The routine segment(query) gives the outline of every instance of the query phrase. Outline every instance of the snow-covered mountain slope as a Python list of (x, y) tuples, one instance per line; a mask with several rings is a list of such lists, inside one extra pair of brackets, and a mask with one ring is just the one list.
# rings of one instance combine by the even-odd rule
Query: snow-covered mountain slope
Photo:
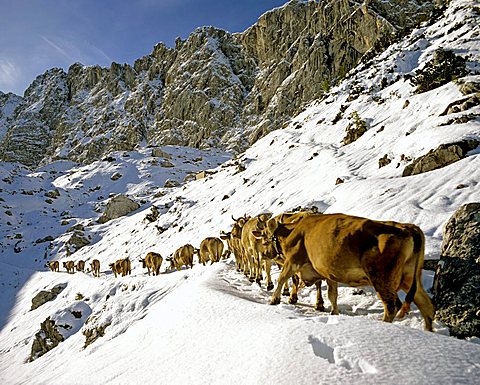
[[(425, 231), (427, 259), (439, 257), (443, 225), (457, 208), (467, 202), (480, 201), (480, 152), (477, 148), (457, 162), (429, 172), (401, 177), (407, 163), (442, 144), (480, 138), (479, 104), (445, 114), (449, 105), (470, 95), (461, 93), (462, 83), (479, 84), (479, 74), (420, 93), (403, 75), (426, 67), (436, 48), (452, 49), (469, 57), (467, 65), (474, 73), (480, 63), (479, 27), (473, 23), (475, 1), (453, 1), (445, 16), (432, 26), (414, 30), (409, 40), (392, 47), (374, 62), (372, 67), (359, 68), (327, 98), (306, 108), (287, 128), (270, 133), (237, 158), (226, 160), (226, 154), (192, 154), (190, 160), (202, 155), (204, 164), (187, 172), (221, 164), (211, 175), (165, 191), (163, 197), (155, 187), (171, 176), (157, 174), (146, 148), (125, 158), (121, 153), (113, 154), (114, 161), (83, 166), (57, 162), (33, 175), (19, 165), (1, 163), (3, 178), (12, 179), (10, 187), (2, 186), (2, 206), (16, 214), (32, 211), (27, 220), (6, 226), (5, 215), (0, 223), (2, 245), (0, 279), (0, 382), (8, 384), (125, 384), (138, 383), (259, 384), (322, 383), (345, 384), (389, 383), (416, 384), (476, 384), (480, 375), (480, 346), (477, 339), (462, 341), (451, 338), (442, 323), (434, 323), (435, 333), (424, 333), (422, 317), (416, 308), (403, 320), (388, 324), (381, 322), (383, 307), (371, 288), (359, 290), (341, 286), (339, 292), (340, 317), (314, 311), (315, 292), (309, 288), (302, 289), (298, 305), (288, 305), (285, 297), (279, 307), (267, 306), (270, 293), (236, 272), (232, 258), (207, 266), (196, 263), (192, 270), (170, 271), (164, 263), (159, 277), (147, 276), (138, 259), (153, 250), (166, 257), (185, 242), (198, 247), (201, 240), (230, 228), (233, 217), (269, 211), (275, 214), (300, 206), (315, 206), (327, 213), (340, 212), (367, 217), (416, 223)], [(100, 225), (93, 221), (101, 215), (93, 210), (112, 193), (128, 193), (147, 203), (132, 214)], [(66, 341), (44, 355), (27, 364), (36, 332), (47, 317), (57, 322)], [(71, 211), (66, 219), (71, 224), (85, 224), (90, 243), (67, 257), (58, 215), (48, 208)], [(48, 272), (42, 267), (44, 252), (50, 260), (101, 260), (101, 278), (82, 273)], [(132, 259), (132, 275), (115, 279), (107, 265), (126, 254)], [(66, 287), (55, 299), (30, 311), (32, 296), (58, 285)], [(367, 131), (351, 144), (343, 145), (347, 127), (355, 126), (356, 117), (365, 123)], [(62, 193), (48, 207), (35, 191), (32, 196), (20, 192), (56, 188)], [(86, 337), (93, 329), (104, 334), (85, 348)], [(161, 213), (157, 221), (144, 220), (154, 204)], [(52, 234), (51, 249), (31, 242)], [(427, 290), (432, 286), (432, 273), (424, 270), (424, 285)], [(386, 154), (392, 162), (379, 169), (379, 160)], [(123, 175), (116, 182), (109, 179), (116, 171)], [(15, 254), (15, 246), (23, 249)]]

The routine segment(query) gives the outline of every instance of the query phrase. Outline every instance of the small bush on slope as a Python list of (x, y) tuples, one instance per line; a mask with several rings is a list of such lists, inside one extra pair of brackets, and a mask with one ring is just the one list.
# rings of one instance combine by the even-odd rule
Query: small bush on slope
[(426, 66), (410, 79), (413, 85), (417, 86), (416, 93), (421, 93), (432, 90), (467, 74), (465, 59), (456, 55), (451, 51), (440, 48), (435, 52), (432, 60), (426, 64)]

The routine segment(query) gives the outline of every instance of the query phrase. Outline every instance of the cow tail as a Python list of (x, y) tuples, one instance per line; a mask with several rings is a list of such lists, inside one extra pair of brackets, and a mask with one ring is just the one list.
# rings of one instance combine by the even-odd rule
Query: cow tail
[(421, 259), (423, 264), (424, 252), (424, 239), (420, 229), (411, 233), (414, 243), (414, 247), (413, 251), (415, 256), (415, 263), (414, 276), (412, 284), (406, 296), (405, 301), (400, 310), (397, 317), (401, 318), (407, 314), (410, 310), (410, 305), (413, 301), (417, 290), (417, 281), (419, 264)]

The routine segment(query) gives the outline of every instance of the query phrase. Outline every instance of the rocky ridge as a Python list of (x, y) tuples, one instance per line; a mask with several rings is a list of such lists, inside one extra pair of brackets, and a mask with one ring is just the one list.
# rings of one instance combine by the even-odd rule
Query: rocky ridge
[[(434, 6), (431, 1), (421, 0), (405, 2), (397, 0), (381, 1), (367, 1), (360, 5), (350, 1), (298, 1), (294, 0), (261, 16), (255, 25), (243, 32), (234, 34), (212, 27), (198, 28), (185, 41), (177, 39), (175, 47), (169, 48), (161, 43), (155, 46), (152, 53), (137, 60), (133, 65), (112, 63), (111, 68), (85, 67), (77, 62), (66, 71), (55, 68), (37, 77), (26, 91), (23, 98), (16, 97), (17, 108), (8, 119), (0, 119), (0, 159), (35, 166), (59, 159), (66, 159), (89, 163), (115, 150), (131, 150), (144, 140), (151, 145), (170, 144), (202, 148), (217, 147), (238, 152), (271, 131), (282, 127), (308, 103), (320, 97), (362, 59), (387, 46), (391, 40), (430, 16)], [(0, 112), (5, 104), (3, 94), (0, 100)]]

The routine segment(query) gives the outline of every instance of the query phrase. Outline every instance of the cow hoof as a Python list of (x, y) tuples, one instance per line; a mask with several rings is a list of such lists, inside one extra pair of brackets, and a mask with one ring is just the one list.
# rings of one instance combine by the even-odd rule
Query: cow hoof
[(267, 291), (269, 291), (273, 289), (274, 287), (273, 283), (271, 283), (267, 285)]
[(317, 305), (315, 308), (315, 310), (323, 312), (325, 312), (325, 307), (322, 305)]
[(338, 310), (333, 310), (329, 313), (332, 315), (339, 315), (339, 314)]
[(292, 294), (289, 299), (289, 303), (292, 304), (296, 304), (298, 300), (298, 296), (296, 294)]
[(270, 302), (270, 305), (276, 305), (280, 304), (280, 299), (278, 298), (272, 298)]
[(261, 288), (261, 279), (256, 279), (255, 281)]
[(255, 279), (253, 278), (249, 278), (249, 280), (251, 283), (255, 282)]
[(283, 296), (289, 296), (290, 294), (289, 290), (284, 290), (282, 293)]

